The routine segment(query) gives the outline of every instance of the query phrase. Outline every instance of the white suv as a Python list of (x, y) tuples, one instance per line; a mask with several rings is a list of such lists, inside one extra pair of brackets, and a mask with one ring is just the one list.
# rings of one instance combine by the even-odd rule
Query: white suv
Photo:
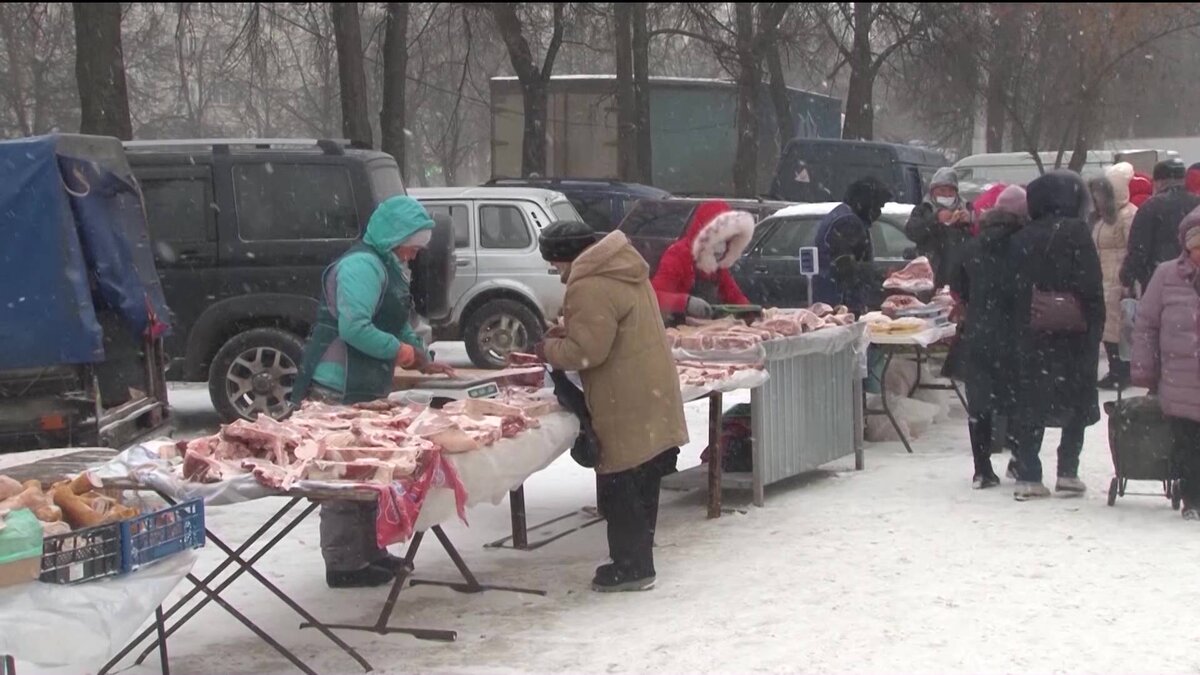
[(551, 222), (582, 219), (563, 193), (537, 188), (511, 188), (465, 187), (408, 189), (408, 194), (421, 202), (432, 215), (447, 215), (455, 227), (456, 267), (450, 294), (451, 316), (445, 323), (434, 326), (438, 339), (463, 339), (472, 362), (480, 368), (502, 367), (509, 352), (527, 350), (541, 338), (546, 321), (556, 318), (562, 306), (564, 289), (555, 270), (541, 258), (538, 246), (538, 233)]

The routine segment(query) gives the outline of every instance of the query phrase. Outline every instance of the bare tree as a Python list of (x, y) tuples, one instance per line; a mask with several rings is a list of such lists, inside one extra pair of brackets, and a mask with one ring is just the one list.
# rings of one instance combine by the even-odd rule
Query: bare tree
[(820, 17), (829, 38), (842, 55), (834, 70), (834, 75), (843, 65), (849, 67), (850, 72), (845, 105), (845, 118), (842, 135), (844, 139), (869, 140), (874, 137), (874, 84), (884, 64), (926, 26), (927, 15), (920, 3), (883, 3), (855, 2), (851, 3), (826, 3), (820, 10)]
[(491, 3), (489, 7), (501, 37), (506, 46), (512, 66), (521, 85), (524, 113), (524, 126), (522, 146), (522, 175), (529, 176), (534, 174), (545, 175), (547, 165), (547, 130), (548, 87), (554, 64), (563, 40), (565, 3), (553, 3), (551, 35), (540, 65), (535, 62), (533, 52), (525, 34), (524, 24), (517, 11), (519, 5), (515, 3)]
[(358, 3), (331, 3), (331, 10), (337, 54), (341, 100), (343, 133), (352, 141), (369, 147), (372, 143), (372, 133), (369, 117), (369, 101), (366, 81), (364, 55)]
[(76, 41), (76, 75), (81, 107), (80, 133), (113, 136), (125, 140), (132, 139), (132, 129), (121, 40), (121, 3), (73, 3)]
[(405, 97), (408, 62), (408, 47), (407, 40), (409, 17), (409, 3), (394, 3), (387, 3), (386, 31), (383, 46), (383, 103), (380, 114), (382, 149), (396, 159), (403, 177), (407, 178)]
[(633, 66), (633, 48), (632, 3), (612, 2), (616, 74), (617, 134), (617, 155), (618, 177), (624, 180), (640, 181), (637, 147), (638, 138), (636, 133), (637, 115)]
[(632, 62), (634, 86), (633, 94), (635, 114), (634, 121), (634, 132), (638, 171), (636, 181), (649, 184), (653, 182), (651, 116), (649, 74), (649, 50), (650, 44), (647, 2), (632, 3)]

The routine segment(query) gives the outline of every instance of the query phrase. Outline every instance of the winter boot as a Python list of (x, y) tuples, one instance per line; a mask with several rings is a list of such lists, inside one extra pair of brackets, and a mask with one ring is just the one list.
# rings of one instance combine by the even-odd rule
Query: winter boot
[(1017, 462), (1014, 458), (1009, 460), (1006, 470), (1006, 477), (1013, 480), (1017, 480), (1018, 477), (1017, 472)]
[(993, 472), (978, 473), (973, 477), (972, 488), (978, 490), (994, 487), (1000, 485), (1000, 478)]
[(326, 570), (326, 577), (327, 585), (332, 589), (375, 587), (383, 585), (392, 581), (395, 575), (390, 569), (373, 565), (368, 565), (362, 569), (354, 571), (342, 571)]
[(599, 567), (592, 582), (592, 590), (603, 593), (629, 591), (641, 591), (650, 590), (655, 585), (655, 574), (639, 574), (622, 566), (614, 564), (607, 564)]
[(394, 574), (399, 574), (403, 571), (410, 573), (413, 571), (413, 567), (407, 564), (403, 558), (389, 554), (386, 554), (381, 557), (372, 561), (371, 566), (382, 568), (388, 570)]
[(1086, 486), (1081, 480), (1076, 477), (1058, 477), (1054, 491), (1064, 497), (1081, 497), (1086, 491)]
[(1040, 482), (1031, 482), (1019, 481), (1016, 485), (1013, 498), (1017, 501), (1029, 501), (1047, 498), (1051, 496), (1051, 491)]
[(1181, 512), (1184, 520), (1195, 521), (1200, 521), (1200, 510), (1193, 508), (1183, 508)]

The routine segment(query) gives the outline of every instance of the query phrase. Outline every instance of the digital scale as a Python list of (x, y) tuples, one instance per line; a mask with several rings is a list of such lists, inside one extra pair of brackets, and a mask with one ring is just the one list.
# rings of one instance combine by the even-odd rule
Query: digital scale
[(534, 367), (512, 368), (496, 371), (464, 369), (457, 370), (458, 378), (449, 378), (440, 375), (430, 376), (400, 371), (395, 375), (394, 384), (397, 390), (393, 395), (400, 396), (410, 394), (414, 398), (429, 398), (431, 406), (437, 408), (450, 401), (494, 398), (499, 395), (501, 386), (508, 380), (536, 375), (544, 376), (545, 370), (540, 366)]

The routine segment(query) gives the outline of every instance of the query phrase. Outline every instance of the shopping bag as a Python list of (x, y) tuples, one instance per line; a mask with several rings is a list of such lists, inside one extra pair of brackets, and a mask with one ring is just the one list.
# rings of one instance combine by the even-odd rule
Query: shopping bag
[(1139, 300), (1131, 298), (1121, 299), (1120, 306), (1122, 319), (1119, 342), (1119, 356), (1122, 361), (1130, 362), (1132, 358), (1134, 329)]
[(592, 427), (590, 415), (583, 392), (571, 381), (566, 372), (551, 368), (550, 374), (557, 400), (567, 410), (575, 414), (579, 420), (580, 429), (571, 451), (572, 458), (583, 468), (593, 468), (598, 464), (599, 454), (599, 443)]

